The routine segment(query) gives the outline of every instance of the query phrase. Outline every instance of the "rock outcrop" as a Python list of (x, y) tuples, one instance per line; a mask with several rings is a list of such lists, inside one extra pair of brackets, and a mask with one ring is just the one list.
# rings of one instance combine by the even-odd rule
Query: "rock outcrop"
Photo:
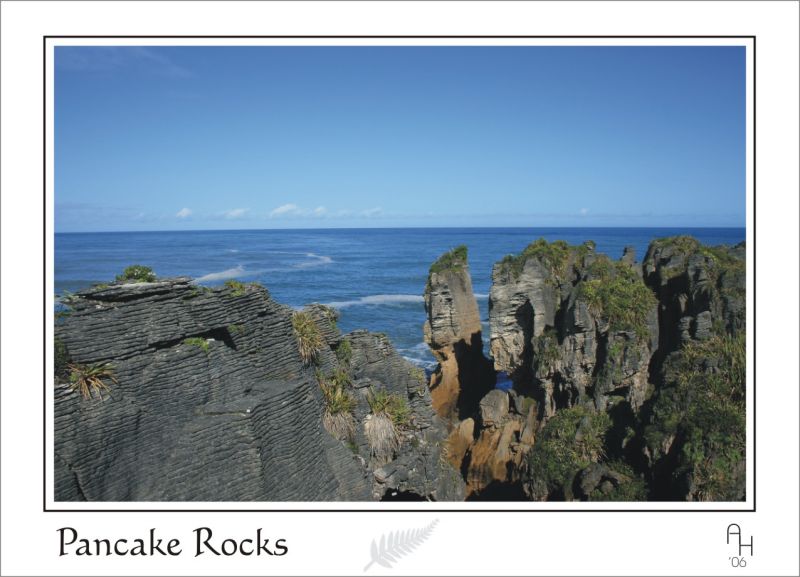
[(604, 255), (597, 255), (591, 242), (578, 246), (570, 246), (563, 242), (548, 243), (542, 240), (532, 243), (520, 256), (508, 257), (494, 266), (490, 302), (491, 348), (496, 369), (508, 372), (518, 392), (539, 400), (543, 418), (549, 418), (559, 409), (590, 401), (600, 410), (622, 398), (636, 410), (646, 399), (649, 361), (658, 343), (658, 324), (655, 298), (642, 281), (628, 254), (620, 262), (612, 262)]
[[(188, 277), (153, 282), (112, 284), (87, 290), (72, 297), (56, 326), (55, 433), (55, 500), (142, 501), (200, 501), (375, 500), (395, 490), (413, 494), (422, 499), (463, 500), (463, 481), (440, 454), (447, 431), (433, 412), (421, 372), (400, 357), (384, 337), (364, 332), (342, 336), (335, 325), (336, 313), (329, 308), (313, 305), (300, 314), (273, 301), (264, 287), (234, 283), (216, 291), (194, 285)], [(394, 451), (379, 467), (372, 461), (364, 432), (369, 390), (390, 397), (403, 414)]]
[(745, 455), (746, 341), (746, 272), (744, 243), (731, 247), (708, 247), (689, 237), (674, 237), (653, 241), (643, 264), (644, 277), (659, 299), (660, 343), (654, 371), (655, 395), (642, 416), (643, 428), (641, 445), (653, 496), (660, 499), (679, 500), (740, 500), (745, 498), (746, 478)]
[(431, 266), (424, 296), (427, 319), (423, 330), (424, 338), (439, 363), (438, 368), (431, 378), (430, 385), (433, 407), (441, 417), (451, 421), (468, 416), (476, 404), (494, 384), (494, 372), (490, 363), (483, 353), (482, 331), (478, 307), (473, 293), (466, 248), (461, 246), (443, 255)]

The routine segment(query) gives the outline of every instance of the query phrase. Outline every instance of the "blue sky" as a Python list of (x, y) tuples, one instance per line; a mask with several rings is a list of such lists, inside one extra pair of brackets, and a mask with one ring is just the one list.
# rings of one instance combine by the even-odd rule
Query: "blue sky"
[(427, 226), (745, 226), (745, 49), (741, 47), (57, 47), (55, 57), (55, 219), (58, 232), (86, 231)]

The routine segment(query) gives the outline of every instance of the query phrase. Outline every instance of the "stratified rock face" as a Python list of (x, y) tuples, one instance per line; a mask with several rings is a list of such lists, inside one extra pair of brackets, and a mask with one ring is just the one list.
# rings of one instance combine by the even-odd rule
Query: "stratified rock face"
[[(357, 405), (353, 415), (359, 424), (353, 443), (355, 451), (373, 473), (373, 498), (378, 500), (396, 493), (411, 493), (431, 500), (444, 501), (460, 501), (464, 499), (464, 482), (457, 470), (448, 464), (442, 453), (442, 446), (448, 434), (446, 424), (437, 416), (432, 407), (430, 393), (426, 385), (424, 371), (401, 357), (395, 350), (386, 336), (365, 331), (355, 331), (342, 337), (351, 345), (352, 357), (349, 363)], [(369, 395), (382, 390), (407, 400), (410, 416), (408, 424), (398, 428), (400, 440), (398, 449), (390, 463), (375, 462), (371, 460), (369, 443), (363, 426), (370, 414)]]
[(658, 295), (661, 340), (655, 365), (656, 391), (650, 408), (644, 417), (643, 450), (649, 469), (652, 493), (655, 498), (670, 500), (740, 500), (745, 498), (746, 479), (745, 446), (746, 349), (745, 345), (746, 275), (744, 243), (731, 247), (705, 247), (691, 237), (674, 237), (656, 240), (650, 245), (643, 266), (646, 281)]
[[(166, 500), (206, 501), (371, 500), (381, 497), (378, 485), (412, 491), (428, 499), (463, 499), (463, 487), (437, 451), (446, 434), (442, 423), (435, 423), (423, 378), (395, 352), (385, 338), (365, 333), (351, 336), (346, 347), (335, 323), (335, 311), (316, 305), (305, 310), (321, 336), (314, 362), (302, 359), (293, 323), (294, 311), (273, 301), (263, 287), (236, 285), (213, 291), (192, 285), (188, 278), (147, 283), (117, 284), (80, 293), (69, 302), (72, 311), (57, 324), (55, 332), (58, 355), (55, 388), (55, 500), (161, 501)], [(327, 406), (319, 379), (330, 373), (356, 375), (361, 386), (396, 389), (410, 405), (410, 415), (395, 460), (398, 470), (406, 463), (410, 474), (378, 481), (375, 468), (360, 455), (360, 449), (332, 437), (321, 424)], [(69, 384), (78, 369), (86, 370), (109, 362), (108, 392), (85, 398)], [(352, 417), (357, 432), (362, 429), (365, 403), (360, 399)], [(349, 375), (341, 378), (348, 395), (359, 394)]]
[(488, 487), (503, 486), (521, 481), (520, 474), (525, 458), (533, 445), (538, 424), (536, 405), (532, 402), (526, 402), (514, 393), (496, 389), (489, 392), (479, 403), (478, 433), (471, 444), (465, 454), (462, 467), (465, 472), (468, 493), (478, 496)]
[(467, 257), (466, 247), (461, 246), (441, 256), (431, 267), (424, 295), (427, 318), (424, 327), (424, 338), (440, 364), (430, 383), (433, 407), (442, 418), (449, 420), (467, 416), (478, 401), (494, 385), (494, 377), (490, 362), (484, 357), (479, 311), (473, 292)]
[(660, 356), (664, 357), (691, 340), (706, 340), (714, 334), (725, 332), (730, 334), (745, 330), (745, 288), (746, 284), (745, 245), (741, 243), (734, 247), (710, 247), (702, 245), (694, 238), (685, 236), (660, 239), (652, 242), (647, 252), (643, 265), (644, 279), (658, 296), (661, 331)]
[(658, 342), (658, 326), (655, 298), (642, 282), (629, 253), (617, 264), (596, 253), (592, 242), (572, 247), (561, 241), (550, 243), (540, 239), (529, 246), (520, 256), (506, 258), (494, 266), (490, 302), (491, 349), (496, 369), (507, 372), (514, 381), (515, 390), (541, 401), (542, 417), (549, 418), (558, 409), (589, 401), (600, 409), (619, 398), (628, 402), (636, 410), (647, 397), (648, 364)]

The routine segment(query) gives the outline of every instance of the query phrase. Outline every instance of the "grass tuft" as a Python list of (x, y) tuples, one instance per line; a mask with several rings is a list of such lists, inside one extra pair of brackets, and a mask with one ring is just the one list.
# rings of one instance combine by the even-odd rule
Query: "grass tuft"
[(101, 363), (86, 365), (69, 363), (66, 367), (69, 372), (69, 379), (72, 391), (77, 391), (86, 399), (90, 399), (95, 391), (101, 399), (103, 390), (108, 391), (110, 390), (105, 381), (109, 381), (115, 384), (119, 384), (114, 374), (113, 367), (110, 363)]
[(197, 337), (192, 337), (184, 339), (183, 343), (187, 345), (196, 347), (201, 349), (207, 354), (209, 350), (209, 342), (205, 338)]
[(410, 423), (411, 411), (405, 398), (400, 395), (393, 393), (388, 393), (384, 388), (377, 391), (370, 389), (367, 398), (371, 412), (375, 415), (386, 415), (395, 426), (402, 427), (406, 426)]
[(399, 447), (399, 437), (392, 421), (385, 413), (368, 415), (364, 425), (364, 432), (367, 439), (372, 457), (382, 465), (391, 461)]
[(325, 409), (323, 413), (323, 424), (328, 432), (337, 439), (343, 441), (352, 441), (355, 434), (355, 421), (353, 415), (357, 402), (348, 390), (351, 384), (350, 375), (342, 369), (338, 369), (328, 377), (324, 377), (321, 372), (317, 370), (317, 379), (320, 386), (325, 404)]
[(292, 316), (292, 324), (296, 338), (300, 354), (303, 361), (306, 365), (316, 361), (319, 353), (322, 350), (326, 343), (319, 328), (309, 313), (301, 311), (295, 311)]

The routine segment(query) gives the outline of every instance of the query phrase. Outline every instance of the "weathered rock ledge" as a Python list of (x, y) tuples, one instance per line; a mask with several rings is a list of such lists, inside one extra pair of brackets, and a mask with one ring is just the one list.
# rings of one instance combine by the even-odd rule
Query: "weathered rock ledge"
[[(72, 297), (56, 325), (55, 434), (55, 500), (138, 501), (298, 501), (373, 500), (410, 493), (421, 499), (462, 500), (464, 482), (440, 454), (446, 430), (432, 409), (423, 373), (399, 356), (385, 337), (365, 332), (342, 335), (335, 326), (335, 312), (319, 305), (305, 309), (318, 335), (313, 362), (303, 358), (293, 321), (297, 312), (273, 301), (264, 287), (235, 283), (217, 290), (195, 286), (188, 277), (141, 283), (117, 283), (84, 291)], [(381, 462), (377, 462), (363, 428), (370, 410), (368, 396), (375, 393), (393, 395), (407, 410), (396, 442)], [(350, 438), (336, 439), (322, 424), (329, 404), (321, 383), (336, 379), (348, 401), (353, 423)], [(83, 397), (73, 385), (92, 370), (99, 371), (107, 388)]]

